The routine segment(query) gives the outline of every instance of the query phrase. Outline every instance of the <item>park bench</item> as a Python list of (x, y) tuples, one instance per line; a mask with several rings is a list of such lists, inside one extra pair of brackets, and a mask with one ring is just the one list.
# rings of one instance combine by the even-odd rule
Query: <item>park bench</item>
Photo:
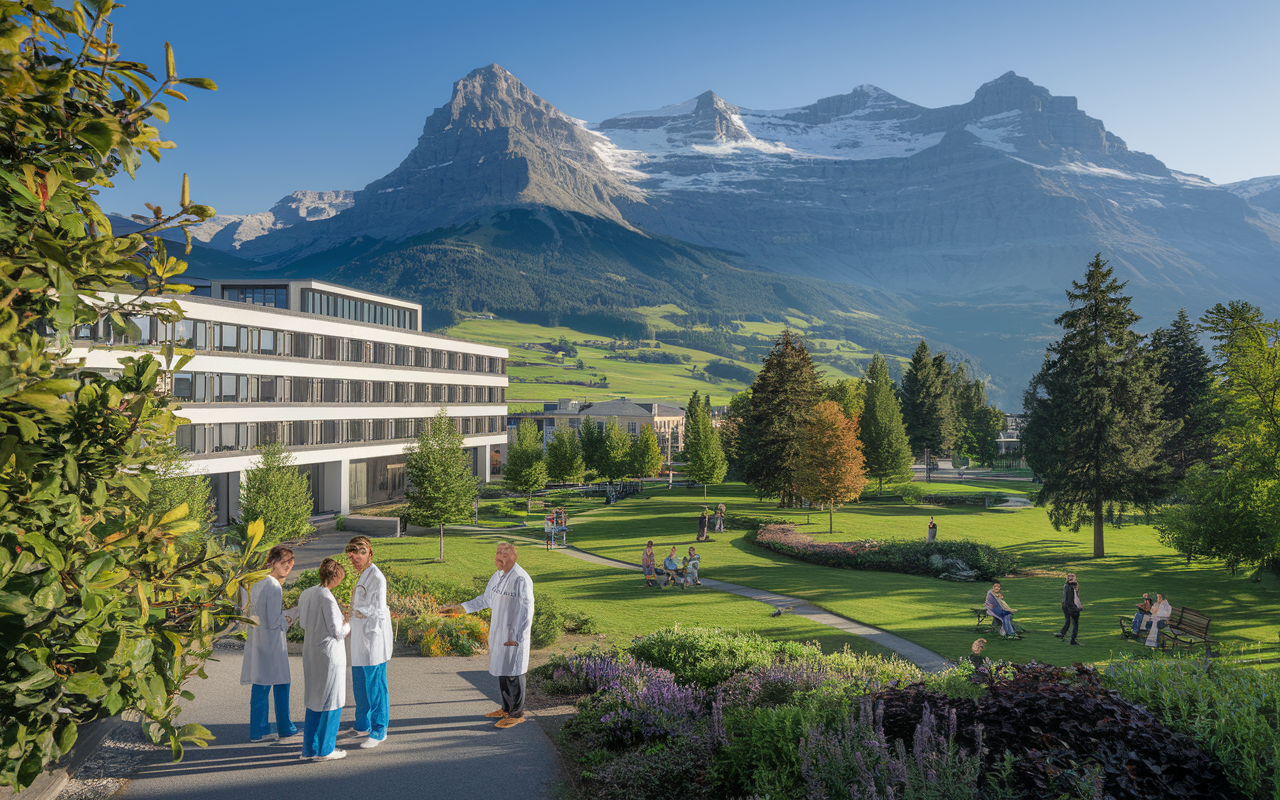
[[(1211, 619), (1200, 611), (1185, 607), (1180, 607), (1169, 616), (1168, 622), (1162, 633), (1173, 645), (1191, 648), (1203, 645), (1209, 653), (1214, 642), (1207, 634)], [(1148, 635), (1148, 629), (1144, 628), (1135, 636), (1132, 631), (1132, 615), (1125, 616), (1119, 615), (1120, 627), (1123, 638), (1145, 641)]]
[[(988, 610), (984, 607), (971, 607), (969, 612), (975, 615), (976, 619), (974, 631), (978, 633), (987, 633), (993, 635), (1000, 635), (1004, 632), (1000, 622), (989, 614)], [(1015, 622), (1014, 629), (1020, 639), (1025, 633), (1025, 629)]]

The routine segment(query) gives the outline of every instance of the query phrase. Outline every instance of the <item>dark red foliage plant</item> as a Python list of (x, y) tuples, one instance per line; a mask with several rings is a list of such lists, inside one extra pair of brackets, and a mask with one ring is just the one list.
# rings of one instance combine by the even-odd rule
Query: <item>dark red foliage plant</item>
[(1050, 797), (1064, 767), (1098, 767), (1104, 780), (1103, 797), (1121, 799), (1184, 798), (1228, 800), (1243, 798), (1226, 781), (1219, 766), (1187, 736), (1172, 731), (1144, 709), (1126, 701), (1117, 692), (1104, 688), (1095, 669), (1089, 666), (1057, 667), (1032, 662), (1017, 668), (1013, 675), (990, 681), (987, 694), (977, 700), (953, 699), (918, 685), (876, 693), (875, 700), (883, 705), (883, 726), (886, 737), (910, 742), (926, 703), (941, 717), (955, 710), (962, 747), (977, 746), (976, 727), (980, 726), (985, 772), (997, 769), (1007, 751), (1016, 759), (1015, 788), (1025, 797)]

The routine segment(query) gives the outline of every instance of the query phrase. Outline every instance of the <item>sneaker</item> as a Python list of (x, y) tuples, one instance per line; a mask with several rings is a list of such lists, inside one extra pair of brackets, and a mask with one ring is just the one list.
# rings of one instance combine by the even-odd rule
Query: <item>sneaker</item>
[(370, 737), (359, 745), (360, 749), (372, 749), (380, 745), (385, 739), (377, 739)]
[(279, 739), (278, 735), (274, 733), (270, 733), (258, 738), (250, 738), (250, 743), (257, 743), (273, 741)]
[(339, 760), (346, 757), (347, 753), (345, 750), (336, 749), (326, 756), (321, 756), (313, 757), (313, 761), (328, 761)]
[(299, 756), (299, 759), (303, 761), (309, 761), (314, 760), (315, 757), (303, 754)]
[(525, 721), (524, 716), (509, 716), (500, 720), (496, 723), (495, 727), (502, 729), (513, 727)]
[(500, 719), (508, 716), (507, 712), (501, 708), (498, 708), (483, 715), (488, 718)]
[(1056, 638), (1061, 639), (1065, 638), (1063, 634), (1059, 632), (1057, 632), (1052, 635)]

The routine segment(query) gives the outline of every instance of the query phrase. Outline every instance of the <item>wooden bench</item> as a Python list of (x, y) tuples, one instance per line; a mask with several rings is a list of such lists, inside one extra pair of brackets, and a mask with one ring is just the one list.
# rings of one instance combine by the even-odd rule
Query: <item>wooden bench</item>
[[(1208, 635), (1208, 630), (1211, 619), (1201, 612), (1187, 607), (1181, 607), (1171, 613), (1166, 626), (1160, 633), (1174, 645), (1192, 648), (1203, 645), (1211, 652), (1213, 641)], [(1136, 636), (1132, 630), (1132, 615), (1118, 615), (1122, 638), (1144, 641), (1148, 638), (1149, 626), (1142, 628)]]

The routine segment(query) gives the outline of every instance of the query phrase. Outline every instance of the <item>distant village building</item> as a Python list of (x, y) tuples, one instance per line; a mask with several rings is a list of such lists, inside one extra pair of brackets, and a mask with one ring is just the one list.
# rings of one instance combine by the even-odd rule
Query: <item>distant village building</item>
[(996, 440), (999, 455), (1003, 456), (1007, 455), (1020, 454), (1022, 445), (1021, 438), (1021, 432), (1028, 420), (1028, 414), (1006, 414), (1003, 428), (999, 433)]
[(544, 441), (549, 441), (556, 427), (566, 427), (577, 431), (587, 415), (602, 429), (609, 418), (616, 418), (621, 428), (629, 434), (639, 434), (644, 425), (651, 425), (665, 454), (669, 438), (672, 452), (680, 450), (684, 437), (685, 411), (679, 407), (662, 403), (634, 401), (623, 397), (616, 400), (585, 402), (565, 398), (555, 403), (545, 403), (542, 411), (513, 413), (508, 416), (508, 425), (513, 431), (522, 419), (532, 419), (543, 433)]

